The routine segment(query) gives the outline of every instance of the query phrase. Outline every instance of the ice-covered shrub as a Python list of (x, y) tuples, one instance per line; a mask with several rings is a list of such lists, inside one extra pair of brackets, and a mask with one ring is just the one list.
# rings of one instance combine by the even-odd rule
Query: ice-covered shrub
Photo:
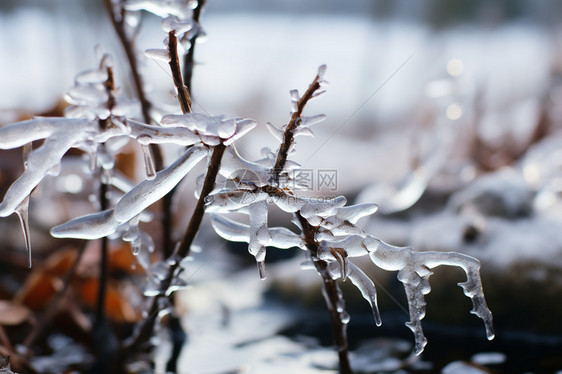
[[(75, 84), (65, 97), (69, 104), (64, 118), (36, 118), (0, 128), (0, 149), (23, 147), (25, 171), (11, 186), (0, 205), (0, 217), (15, 213), (20, 217), (32, 266), (27, 215), (30, 194), (46, 175), (57, 175), (64, 155), (71, 148), (81, 149), (89, 155), (91, 172), (98, 173), (102, 188), (99, 211), (72, 219), (51, 229), (52, 236), (88, 240), (119, 237), (131, 243), (134, 255), (153, 251), (153, 239), (138, 227), (147, 207), (169, 195), (198, 162), (206, 160), (207, 171), (197, 192), (198, 202), (182, 240), (172, 248), (158, 249), (158, 260), (146, 263), (147, 280), (143, 295), (153, 298), (144, 312), (146, 317), (127, 340), (120, 342), (120, 353), (125, 355), (143, 347), (152, 334), (159, 317), (169, 312), (168, 297), (175, 291), (184, 287), (186, 283), (178, 276), (187, 265), (191, 246), (205, 212), (211, 212), (214, 230), (226, 240), (248, 242), (248, 250), (256, 259), (259, 277), (265, 278), (266, 247), (284, 248), (299, 247), (307, 253), (308, 259), (302, 267), (315, 269), (323, 279), (323, 291), (332, 319), (332, 326), (342, 372), (350, 372), (347, 351), (346, 325), (349, 320), (342, 293), (336, 280), (351, 280), (372, 307), (376, 325), (382, 324), (374, 283), (348, 258), (368, 256), (376, 266), (388, 271), (398, 271), (398, 279), (404, 284), (410, 312), (409, 326), (415, 335), (415, 354), (421, 354), (426, 342), (420, 323), (425, 313), (424, 295), (430, 292), (429, 279), (432, 268), (442, 265), (462, 267), (468, 280), (460, 285), (473, 302), (473, 313), (484, 320), (488, 339), (493, 339), (492, 317), (484, 298), (477, 259), (458, 253), (416, 252), (409, 248), (394, 247), (365, 232), (357, 223), (360, 218), (375, 213), (376, 204), (347, 205), (346, 197), (307, 197), (298, 195), (298, 164), (289, 159), (295, 148), (295, 137), (312, 135), (311, 127), (323, 121), (324, 115), (304, 116), (303, 111), (307, 103), (324, 92), (326, 67), (321, 65), (315, 78), (303, 95), (296, 90), (291, 91), (292, 114), (288, 124), (280, 128), (268, 123), (269, 130), (280, 144), (277, 150), (265, 149), (263, 160), (251, 161), (241, 158), (233, 143), (257, 125), (253, 120), (192, 113), (189, 92), (183, 82), (179, 67), (178, 42), (188, 54), (193, 52), (193, 41), (203, 32), (194, 16), (203, 3), (179, 1), (106, 1), (122, 39), (129, 48), (135, 37), (141, 9), (162, 17), (162, 29), (167, 33), (163, 48), (146, 50), (146, 56), (169, 63), (182, 113), (163, 113), (144, 96), (142, 86), (137, 84), (140, 100), (124, 97), (114, 85), (112, 57), (98, 50), (98, 66), (76, 76)], [(131, 181), (120, 181), (114, 173), (115, 155), (132, 139), (140, 145), (145, 157), (146, 175), (142, 181), (109, 200), (104, 192), (112, 185), (131, 186)], [(285, 227), (268, 227), (268, 211), (273, 205), (290, 214), (300, 233), (296, 234)], [(153, 154), (159, 144), (172, 144), (185, 147), (181, 155), (169, 165), (156, 165)], [(249, 215), (249, 225), (226, 218), (230, 211)], [(39, 148), (32, 149), (30, 142), (45, 139)]]

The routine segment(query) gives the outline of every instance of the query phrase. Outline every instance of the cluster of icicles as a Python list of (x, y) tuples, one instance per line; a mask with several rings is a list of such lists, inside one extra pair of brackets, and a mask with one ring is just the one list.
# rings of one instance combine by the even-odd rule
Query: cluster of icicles
[[(196, 164), (207, 156), (212, 148), (221, 143), (228, 146), (221, 164), (219, 187), (206, 197), (207, 211), (214, 212), (212, 222), (217, 233), (228, 240), (249, 242), (249, 251), (256, 259), (261, 279), (265, 277), (266, 247), (286, 248), (295, 247), (306, 249), (302, 236), (282, 227), (268, 228), (267, 221), (269, 205), (274, 204), (284, 211), (300, 216), (315, 228), (315, 241), (319, 246), (313, 261), (326, 260), (332, 279), (350, 279), (372, 306), (376, 324), (381, 325), (374, 284), (348, 257), (369, 256), (375, 265), (386, 270), (398, 271), (398, 278), (405, 285), (410, 311), (409, 326), (415, 334), (415, 352), (420, 354), (426, 343), (420, 323), (425, 311), (424, 295), (429, 292), (430, 269), (440, 265), (458, 266), (464, 269), (469, 279), (460, 285), (475, 304), (472, 312), (484, 320), (488, 338), (493, 338), (492, 317), (484, 298), (479, 272), (479, 262), (474, 258), (456, 253), (429, 252), (417, 253), (408, 248), (393, 247), (367, 234), (355, 224), (360, 218), (374, 213), (378, 207), (373, 204), (346, 206), (346, 198), (314, 199), (297, 196), (291, 189), (296, 183), (292, 176), (298, 164), (287, 160), (283, 170), (273, 170), (276, 153), (264, 148), (264, 158), (255, 162), (244, 160), (231, 144), (257, 125), (254, 121), (240, 118), (228, 119), (200, 114), (164, 115), (159, 124), (146, 124), (127, 118), (138, 113), (138, 104), (107, 91), (108, 67), (112, 66), (110, 56), (101, 53), (99, 68), (78, 74), (75, 85), (65, 97), (73, 105), (66, 110), (67, 118), (38, 118), (9, 125), (0, 129), (0, 149), (25, 147), (25, 171), (10, 187), (0, 205), (0, 217), (15, 213), (20, 216), (29, 250), (29, 237), (27, 227), (27, 210), (30, 194), (47, 174), (58, 175), (62, 157), (71, 147), (85, 150), (90, 156), (90, 166), (103, 171), (105, 182), (112, 183), (113, 156), (132, 138), (146, 148), (147, 179), (128, 189), (114, 201), (113, 208), (79, 217), (55, 227), (50, 231), (54, 237), (89, 239), (120, 236), (131, 243), (135, 254), (144, 246), (151, 250), (153, 241), (137, 227), (144, 210), (172, 190)], [(156, 173), (151, 165), (148, 144), (168, 143), (190, 147), (168, 167)], [(169, 293), (186, 285), (179, 278), (171, 290), (159, 290), (159, 284), (171, 261), (186, 261), (175, 258), (150, 266), (149, 273), (152, 280), (146, 290), (147, 296)], [(322, 121), (325, 115), (301, 118), (293, 136), (313, 134), (309, 127)], [(234, 211), (249, 214), (249, 225), (231, 220), (218, 213)], [(268, 124), (271, 133), (281, 141), (285, 129)], [(294, 113), (301, 96), (294, 89), (291, 93)], [(344, 322), (349, 321), (342, 297), (339, 310)], [(318, 73), (319, 86), (327, 84), (323, 79), (326, 66), (321, 66)], [(41, 146), (34, 150), (28, 145), (38, 139), (46, 139)], [(112, 105), (107, 103), (112, 95)], [(289, 154), (295, 150), (293, 143)]]

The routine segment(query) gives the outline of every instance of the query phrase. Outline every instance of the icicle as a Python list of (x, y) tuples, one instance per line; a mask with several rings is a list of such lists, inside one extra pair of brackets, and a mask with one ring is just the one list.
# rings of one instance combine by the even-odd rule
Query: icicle
[(25, 240), (26, 249), (27, 253), (28, 267), (31, 268), (32, 266), (31, 248), (30, 233), (28, 222), (28, 214), (29, 200), (29, 196), (26, 196), (19, 206), (17, 208), (15, 212), (18, 215)]
[(259, 276), (261, 280), (265, 280), (266, 278), (266, 269), (265, 262), (263, 261), (257, 261), (256, 264), (257, 264), (258, 272)]
[(153, 158), (152, 153), (149, 146), (145, 144), (141, 144), (141, 147), (143, 152), (145, 167), (146, 178), (149, 180), (153, 180), (156, 175), (156, 173)]
[(348, 276), (351, 281), (360, 291), (364, 299), (368, 301), (371, 306), (376, 325), (381, 327), (382, 321), (378, 305), (376, 288), (372, 280), (359, 268), (351, 262), (349, 262), (349, 274)]

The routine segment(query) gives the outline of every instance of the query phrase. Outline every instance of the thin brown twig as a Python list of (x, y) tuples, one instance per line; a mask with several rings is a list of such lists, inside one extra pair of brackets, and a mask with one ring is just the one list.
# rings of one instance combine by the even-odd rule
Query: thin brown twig
[(197, 32), (189, 39), (190, 47), (188, 51), (184, 57), (184, 62), (183, 79), (187, 88), (190, 93), (192, 93), (192, 81), (194, 66), (194, 57), (196, 42), (200, 35), (199, 30), (199, 20), (202, 13), (202, 10), (207, 0), (199, 0), (197, 5), (195, 9), (193, 10), (192, 19), (196, 27), (198, 27)]
[(169, 38), (168, 49), (170, 56), (170, 61), (169, 63), (171, 71), (174, 84), (178, 93), (178, 99), (181, 107), (182, 113), (191, 113), (191, 100), (190, 95), (187, 88), (184, 84), (182, 78), (181, 70), (177, 50), (177, 44), (178, 40), (174, 30), (169, 31)]
[(302, 115), (304, 108), (308, 102), (313, 96), (314, 92), (320, 88), (320, 78), (317, 74), (314, 79), (303, 96), (299, 100), (297, 104), (297, 110), (292, 115), (283, 135), (283, 140), (279, 150), (273, 170), (275, 174), (275, 181), (279, 182), (279, 177), (286, 163), (289, 151), (294, 140), (294, 133), (300, 123), (299, 119)]
[[(193, 242), (202, 222), (205, 212), (205, 199), (213, 190), (220, 167), (222, 157), (226, 149), (225, 145), (222, 143), (214, 147), (200, 196), (181, 242), (177, 250), (176, 254), (180, 259), (189, 256), (191, 247)], [(158, 313), (159, 309), (158, 299), (165, 296), (162, 294), (153, 298), (149, 311), (148, 316), (142, 323), (136, 335), (122, 348), (130, 351), (136, 349), (149, 339), (152, 334)], [(171, 285), (174, 275), (180, 264), (178, 260), (170, 266), (166, 277), (161, 284), (161, 290), (165, 292)]]
[[(337, 305), (340, 298), (336, 281), (329, 275), (327, 263), (317, 258), (318, 244), (315, 239), (314, 232), (315, 229), (298, 211), (295, 213), (301, 225), (305, 244), (310, 253), (316, 268), (323, 280), (322, 284), (324, 297), (330, 313), (331, 327), (334, 342), (338, 352), (340, 372), (342, 374), (352, 374), (349, 358), (349, 352), (347, 338), (347, 325), (342, 322), (340, 314), (337, 310)], [(276, 162), (273, 170), (275, 174), (276, 182), (279, 181), (280, 174), (284, 168), (287, 161), (288, 154), (294, 140), (294, 132), (298, 128), (303, 111), (306, 105), (313, 95), (320, 87), (320, 77), (317, 75), (297, 104), (297, 109), (292, 115), (289, 123), (283, 135), (283, 140), (278, 152)], [(275, 193), (275, 187), (270, 190)]]
[(340, 374), (352, 374), (353, 372), (350, 365), (348, 344), (347, 339), (347, 325), (342, 322), (340, 314), (337, 310), (337, 305), (340, 298), (336, 281), (330, 275), (328, 271), (327, 262), (317, 259), (318, 244), (314, 238), (314, 229), (302, 215), (298, 211), (296, 215), (303, 229), (303, 234), (306, 246), (310, 253), (314, 264), (318, 272), (321, 276), (323, 280), (322, 285), (324, 291), (323, 294), (330, 313), (331, 328), (335, 346), (337, 350), (339, 359), (339, 368)]
[[(103, 0), (107, 11), (114, 29), (118, 37), (126, 55), (128, 63), (130, 67), (135, 91), (140, 102), (143, 119), (145, 123), (150, 124), (151, 120), (150, 112), (151, 104), (144, 91), (143, 84), (139, 71), (133, 47), (133, 42), (127, 38), (124, 28), (123, 21), (124, 23), (123, 10), (118, 20), (116, 13), (110, 0)], [(163, 156), (160, 147), (156, 144), (150, 144), (149, 146), (154, 159), (155, 167), (157, 171), (163, 169), (164, 165)]]
[[(177, 38), (174, 32), (170, 30), (169, 35), (168, 51), (170, 56), (170, 61), (169, 63), (174, 84), (178, 93), (178, 99), (183, 114), (192, 112), (190, 92), (183, 83), (177, 48)], [(165, 195), (162, 202), (163, 204), (163, 215), (162, 219), (163, 233), (163, 253), (166, 258), (173, 254), (174, 247), (172, 237), (173, 220), (172, 209), (172, 203), (176, 188), (175, 186), (169, 193)]]

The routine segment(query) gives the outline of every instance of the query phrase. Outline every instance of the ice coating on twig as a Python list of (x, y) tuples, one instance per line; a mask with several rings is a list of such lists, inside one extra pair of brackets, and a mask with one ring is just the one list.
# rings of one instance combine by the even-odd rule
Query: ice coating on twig
[(459, 284), (463, 289), (466, 296), (470, 297), (473, 303), (472, 313), (482, 319), (485, 325), (488, 340), (494, 339), (493, 319), (484, 297), (479, 271), (480, 265), (479, 261), (470, 256), (454, 252), (414, 252), (411, 248), (391, 246), (377, 239), (378, 242), (370, 254), (372, 261), (378, 266), (386, 270), (399, 270), (398, 279), (403, 283), (406, 290), (410, 312), (410, 321), (408, 325), (414, 333), (416, 341), (415, 351), (417, 355), (422, 352), (426, 342), (420, 323), (425, 314), (425, 302), (423, 295), (429, 293), (430, 289), (428, 281), (429, 277), (432, 273), (429, 269), (442, 265), (461, 267), (467, 275), (467, 281)]
[(167, 63), (171, 61), (171, 57), (169, 51), (166, 49), (146, 49), (144, 53), (146, 57), (159, 61), (165, 62)]
[[(238, 242), (249, 242), (250, 238), (250, 226), (227, 218), (219, 214), (213, 214), (211, 220), (213, 227), (218, 234), (225, 239)], [(284, 249), (295, 247), (305, 248), (301, 237), (288, 229), (283, 227), (272, 227), (268, 229), (271, 236), (271, 240), (268, 246)]]
[(194, 134), (200, 138), (202, 142), (211, 145), (216, 145), (222, 142), (227, 146), (244, 135), (256, 126), (256, 122), (252, 120), (239, 118), (226, 119), (222, 116), (214, 117), (199, 113), (187, 113), (182, 115), (172, 115), (174, 114), (165, 115), (161, 120), (162, 125), (167, 127), (172, 126), (183, 127), (188, 129)]
[[(113, 209), (108, 210), (79, 217), (51, 229), (51, 235), (62, 238), (96, 239), (110, 235), (115, 232), (120, 225), (128, 222), (140, 215), (142, 211), (165, 195), (206, 155), (206, 149), (199, 147), (193, 147), (188, 150), (169, 167), (157, 173), (155, 178), (145, 180), (122, 196)], [(135, 236), (130, 240), (135, 246)]]
[[(382, 321), (378, 305), (376, 288), (373, 282), (361, 269), (351, 262), (348, 263), (348, 274), (347, 276), (351, 281), (359, 290), (364, 298), (371, 306), (375, 322), (377, 326), (382, 326)], [(328, 264), (328, 269), (332, 278), (335, 279), (342, 278), (341, 268), (337, 263), (333, 262)]]
[(84, 141), (89, 136), (89, 121), (83, 120), (52, 118), (40, 118), (12, 124), (0, 129), (0, 148), (7, 149), (22, 146), (27, 143), (42, 138), (47, 138), (43, 144), (28, 155), (25, 171), (8, 189), (0, 206), (0, 217), (5, 217), (15, 212), (17, 208), (30, 193), (38, 185), (48, 172), (57, 166), (65, 153), (72, 147)]
[(62, 238), (74, 238), (91, 240), (100, 238), (111, 235), (116, 231), (120, 224), (114, 216), (113, 209), (109, 209), (103, 211), (82, 216), (71, 220), (67, 222), (52, 228), (50, 232), (53, 237)]
[(115, 218), (120, 222), (125, 222), (131, 219), (149, 206), (160, 199), (182, 180), (185, 175), (207, 154), (204, 148), (195, 146), (189, 149), (171, 165), (163, 170), (157, 173), (154, 179), (149, 180), (145, 180), (124, 195), (119, 201), (115, 207)]
[(272, 238), (267, 226), (268, 209), (266, 201), (259, 201), (249, 205), (250, 231), (248, 250), (256, 259), (258, 266), (260, 277), (261, 279), (265, 279), (265, 269), (263, 264), (265, 260), (266, 252), (266, 246), (270, 244)]

